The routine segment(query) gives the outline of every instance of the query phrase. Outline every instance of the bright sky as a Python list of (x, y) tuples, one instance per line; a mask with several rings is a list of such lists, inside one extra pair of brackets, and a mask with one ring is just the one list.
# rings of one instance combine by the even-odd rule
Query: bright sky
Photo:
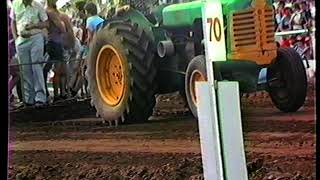
[[(71, 0), (58, 0), (56, 4), (58, 9), (62, 7), (68, 2)], [(40, 3), (44, 5), (46, 0), (35, 0), (35, 1)]]
[(71, 0), (58, 0), (56, 4), (58, 9), (62, 7), (68, 2)]

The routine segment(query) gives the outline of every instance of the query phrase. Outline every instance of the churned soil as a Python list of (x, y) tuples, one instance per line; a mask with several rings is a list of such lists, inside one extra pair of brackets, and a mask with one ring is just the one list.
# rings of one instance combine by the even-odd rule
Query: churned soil
[[(203, 174), (201, 154), (197, 121), (192, 116), (186, 107), (183, 99), (176, 93), (159, 96), (158, 102), (153, 115), (147, 123), (110, 127), (100, 119), (95, 117), (94, 110), (90, 108), (89, 101), (66, 104), (62, 107), (52, 107), (47, 110), (40, 110), (13, 114), (11, 120), (9, 147), (10, 153), (9, 179), (113, 179), (130, 179), (134, 180), (147, 179), (161, 180), (176, 179), (190, 179), (194, 180), (203, 179)], [(315, 128), (314, 85), (310, 84), (308, 91), (308, 97), (304, 107), (295, 113), (282, 113), (274, 107), (267, 93), (256, 93), (242, 96), (242, 120), (244, 135), (244, 142), (247, 167), (250, 180), (304, 180), (315, 179), (315, 164), (316, 160), (315, 149)]]

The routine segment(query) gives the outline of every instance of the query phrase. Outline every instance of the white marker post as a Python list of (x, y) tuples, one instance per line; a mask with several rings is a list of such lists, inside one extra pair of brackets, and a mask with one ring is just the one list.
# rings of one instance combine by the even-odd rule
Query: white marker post
[(202, 11), (203, 28), (204, 32), (206, 65), (208, 82), (196, 82), (196, 90), (200, 139), (204, 176), (205, 180), (248, 180), (245, 158), (242, 130), (238, 82), (221, 82), (215, 83), (213, 65), (213, 61), (226, 61), (226, 51), (223, 22), (222, 7), (220, 1), (216, 0), (204, 3)]

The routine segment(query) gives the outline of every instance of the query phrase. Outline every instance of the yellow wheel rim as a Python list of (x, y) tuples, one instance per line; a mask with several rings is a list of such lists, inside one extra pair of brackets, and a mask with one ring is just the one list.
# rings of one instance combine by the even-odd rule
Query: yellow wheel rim
[(111, 106), (115, 106), (119, 104), (122, 100), (124, 95), (125, 87), (125, 80), (123, 60), (119, 54), (116, 49), (109, 45), (104, 45), (99, 53), (96, 64), (96, 80), (99, 92), (101, 96), (105, 103)]
[(195, 89), (195, 85), (197, 81), (206, 81), (206, 79), (205, 75), (203, 75), (200, 71), (196, 70), (192, 72), (189, 83), (189, 89), (193, 103), (196, 104), (197, 102), (196, 94)]

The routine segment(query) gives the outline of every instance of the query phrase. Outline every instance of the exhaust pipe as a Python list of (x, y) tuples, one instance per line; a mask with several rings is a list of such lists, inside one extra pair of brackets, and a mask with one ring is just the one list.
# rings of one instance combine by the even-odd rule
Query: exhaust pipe
[(158, 44), (157, 49), (158, 55), (162, 58), (166, 56), (170, 56), (174, 55), (175, 51), (174, 45), (172, 41), (170, 40), (166, 40), (168, 41), (160, 41)]

